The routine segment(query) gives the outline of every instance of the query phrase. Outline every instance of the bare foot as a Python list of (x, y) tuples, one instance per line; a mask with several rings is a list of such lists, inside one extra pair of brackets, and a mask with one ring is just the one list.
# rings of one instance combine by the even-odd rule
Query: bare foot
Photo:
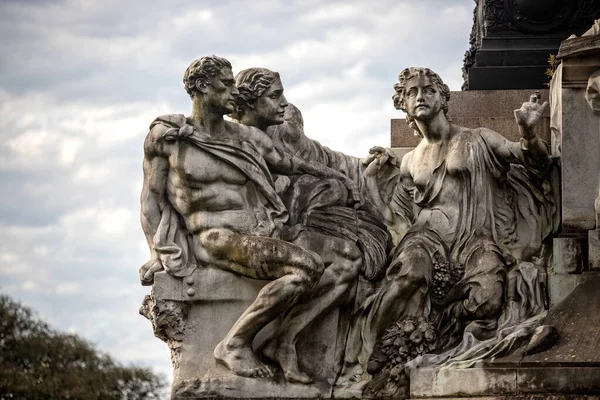
[(216, 359), (237, 375), (252, 378), (269, 378), (274, 376), (274, 374), (269, 367), (257, 360), (252, 350), (249, 346), (238, 348), (227, 349), (227, 346), (222, 340), (214, 350), (214, 355)]
[(296, 350), (294, 345), (284, 346), (279, 345), (275, 339), (271, 339), (264, 347), (262, 351), (264, 356), (276, 362), (280, 365), (286, 379), (289, 383), (296, 383), (309, 384), (314, 381), (306, 374), (300, 371), (298, 365)]

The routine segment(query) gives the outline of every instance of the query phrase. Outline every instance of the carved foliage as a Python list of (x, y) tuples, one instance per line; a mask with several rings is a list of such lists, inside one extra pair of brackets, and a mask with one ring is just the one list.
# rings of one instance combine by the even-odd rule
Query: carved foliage
[(167, 343), (171, 351), (171, 356), (173, 367), (178, 369), (179, 365), (181, 343), (184, 337), (187, 318), (189, 308), (187, 304), (179, 301), (165, 300), (157, 300), (152, 296), (146, 295), (140, 309), (140, 314), (151, 320), (153, 327), (155, 336)]
[(433, 352), (436, 348), (437, 335), (433, 326), (424, 316), (416, 318), (408, 318), (398, 321), (390, 326), (378, 343), (375, 351), (371, 357), (368, 368), (370, 373), (376, 373), (373, 380), (369, 382), (365, 389), (364, 395), (378, 397), (393, 397), (408, 398), (409, 377), (405, 372), (404, 364), (409, 361), (419, 356)]

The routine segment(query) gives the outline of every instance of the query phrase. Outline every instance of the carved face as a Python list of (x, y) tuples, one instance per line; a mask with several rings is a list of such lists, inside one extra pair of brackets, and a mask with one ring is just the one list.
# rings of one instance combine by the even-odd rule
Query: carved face
[(430, 77), (419, 75), (412, 78), (405, 84), (404, 99), (407, 114), (418, 120), (426, 120), (431, 119), (437, 115), (443, 108), (444, 101), (436, 85), (432, 82)]
[(205, 87), (205, 104), (210, 110), (216, 113), (225, 115), (235, 111), (235, 98), (239, 93), (235, 85), (235, 81), (231, 69), (227, 68), (223, 68), (215, 77), (211, 78), (211, 83)]
[(267, 126), (282, 124), (284, 121), (284, 116), (285, 108), (289, 105), (284, 95), (284, 90), (280, 79), (276, 78), (272, 85), (264, 91), (264, 92), (256, 101), (254, 111), (259, 121), (265, 122)]
[(600, 71), (596, 71), (598, 72), (593, 73), (588, 80), (585, 96), (587, 102), (591, 109), (596, 113), (600, 113)]

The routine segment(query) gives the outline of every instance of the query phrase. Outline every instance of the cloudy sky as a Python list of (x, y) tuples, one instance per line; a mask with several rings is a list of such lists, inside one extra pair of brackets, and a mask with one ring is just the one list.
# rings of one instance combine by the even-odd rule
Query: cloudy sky
[(40, 316), (55, 327), (81, 335), (119, 360), (148, 366), (171, 377), (168, 347), (153, 336), (150, 323), (137, 313), (147, 289), (138, 283), (138, 269), (149, 256), (139, 221), (139, 195), (142, 184), (142, 145), (149, 124), (158, 114), (190, 112), (190, 102), (182, 83), (183, 73), (193, 59), (213, 53), (231, 60), (235, 73), (244, 68), (261, 66), (280, 72), (288, 99), (303, 111), (306, 134), (335, 149), (361, 157), (374, 145), (389, 145), (390, 119), (401, 116), (392, 106), (393, 85), (400, 70), (408, 66), (428, 66), (440, 74), (453, 90), (460, 90), (462, 61), (472, 23), (473, 0), (283, 1), (171, 1), (161, 6), (145, 1), (1, 1), (0, 8), (0, 290), (38, 311)]

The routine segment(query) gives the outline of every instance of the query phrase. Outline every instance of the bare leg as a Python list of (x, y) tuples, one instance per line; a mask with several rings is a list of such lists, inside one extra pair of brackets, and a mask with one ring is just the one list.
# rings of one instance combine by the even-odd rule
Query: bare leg
[(236, 374), (249, 377), (269, 377), (274, 374), (268, 367), (257, 360), (251, 348), (252, 341), (257, 332), (296, 302), (299, 297), (315, 285), (323, 271), (323, 263), (316, 254), (281, 240), (265, 237), (240, 235), (224, 229), (213, 229), (203, 233), (197, 237), (199, 246), (204, 252), (196, 252), (205, 255), (207, 261), (217, 266), (252, 278), (263, 279), (276, 279), (262, 288), (255, 300), (235, 323), (226, 336), (217, 346), (214, 352), (215, 357)]
[(280, 364), (280, 365), (288, 382), (309, 383), (313, 380), (306, 374), (299, 370), (296, 346), (296, 342), (301, 332), (311, 323), (320, 316), (325, 314), (344, 302), (359, 272), (362, 260), (361, 253), (355, 245), (346, 241), (321, 235), (312, 235), (312, 239), (301, 238), (296, 243), (322, 254), (323, 260), (327, 266), (319, 282), (309, 295), (307, 300), (300, 304), (295, 305), (286, 317), (275, 336), (268, 343), (263, 350), (264, 355)]

